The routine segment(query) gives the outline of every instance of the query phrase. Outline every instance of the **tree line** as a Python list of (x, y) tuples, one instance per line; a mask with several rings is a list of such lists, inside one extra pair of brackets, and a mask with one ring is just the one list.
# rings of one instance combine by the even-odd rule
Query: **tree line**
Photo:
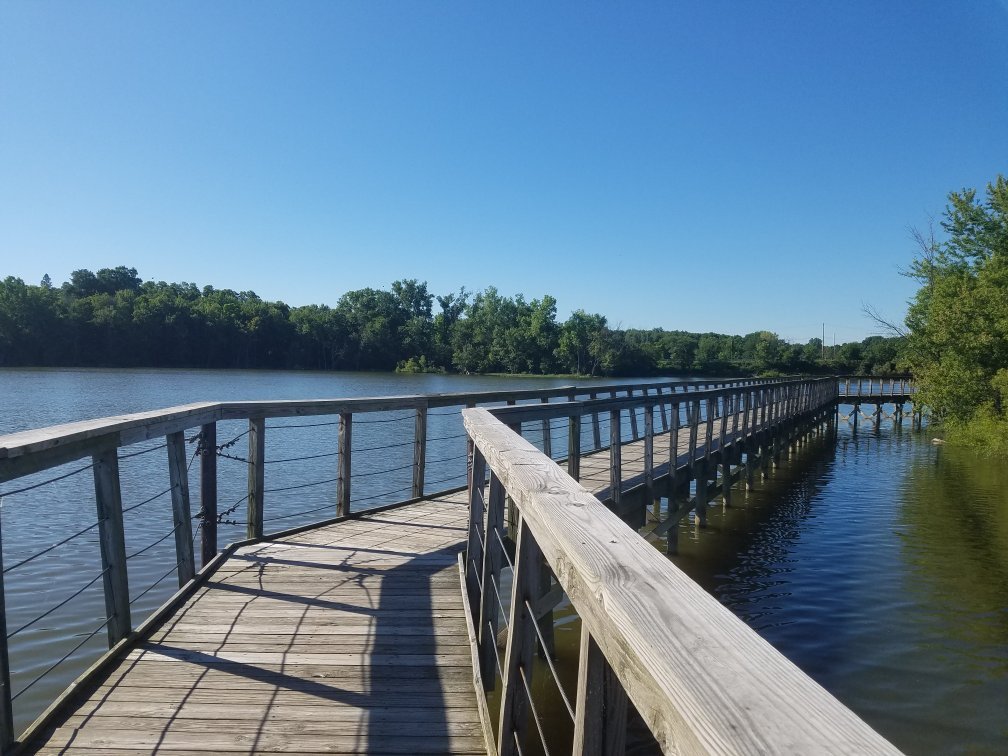
[(333, 370), (379, 370), (591, 375), (748, 374), (831, 372), (889, 373), (898, 369), (901, 339), (874, 337), (826, 349), (817, 337), (804, 344), (792, 344), (765, 330), (742, 336), (657, 329), (622, 329), (610, 326), (605, 315), (578, 310), (563, 322), (557, 319), (557, 300), (548, 294), (536, 299), (503, 296), (493, 286), (479, 292), (460, 291), (441, 295), (432, 294), (425, 283), (414, 279), (395, 281), (389, 289), (365, 288), (344, 293), (334, 306), (314, 305), (293, 307), (278, 301), (265, 301), (253, 292), (141, 279), (135, 268), (123, 266), (109, 269), (74, 271), (69, 280), (56, 287), (47, 274), (37, 286), (11, 276), (0, 282), (0, 366), (83, 366), (223, 368), (287, 368)]
[(907, 273), (921, 285), (909, 307), (906, 323), (906, 361), (918, 379), (921, 401), (932, 410), (933, 417), (947, 427), (951, 439), (1008, 456), (1008, 179), (999, 175), (980, 197), (974, 188), (951, 193), (940, 224), (941, 232), (914, 232), (920, 248)]

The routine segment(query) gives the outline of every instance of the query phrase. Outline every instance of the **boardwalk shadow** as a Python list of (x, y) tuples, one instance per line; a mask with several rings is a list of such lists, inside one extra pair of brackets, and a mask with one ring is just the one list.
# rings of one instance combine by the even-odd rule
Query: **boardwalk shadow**
[[(381, 570), (354, 566), (352, 556), (334, 569), (330, 563), (293, 559), (290, 566), (319, 570), (322, 580), (307, 579), (304, 592), (283, 575), (259, 570), (259, 586), (208, 582), (208, 594), (189, 604), (164, 624), (157, 640), (141, 644), (140, 656), (122, 663), (63, 725), (59, 739), (48, 745), (47, 752), (92, 747), (108, 734), (112, 718), (135, 722), (135, 731), (120, 730), (123, 745), (145, 752), (156, 753), (228, 743), (228, 750), (247, 754), (279, 750), (299, 752), (457, 753), (460, 736), (471, 745), (480, 733), (478, 721), (474, 721), (475, 697), (458, 580), (454, 557), (464, 547), (461, 541), (431, 551), (420, 545), (419, 554)], [(316, 636), (319, 621), (332, 623), (332, 612), (339, 612), (362, 631)], [(119, 680), (130, 678), (128, 685), (165, 690), (148, 705), (121, 693)], [(450, 628), (448, 638), (439, 638), (436, 623), (447, 617), (462, 629)], [(231, 614), (211, 621), (217, 626), (204, 637), (192, 626), (210, 622), (206, 616)], [(269, 615), (278, 608), (287, 627), (271, 632)], [(358, 587), (359, 598), (328, 598), (326, 593)], [(411, 555), (407, 531), (397, 556)], [(459, 714), (460, 697), (472, 710)], [(257, 604), (273, 607), (260, 616)], [(239, 598), (217, 603), (214, 596)], [(294, 582), (311, 575), (302, 569)], [(210, 739), (200, 744), (201, 731)]]

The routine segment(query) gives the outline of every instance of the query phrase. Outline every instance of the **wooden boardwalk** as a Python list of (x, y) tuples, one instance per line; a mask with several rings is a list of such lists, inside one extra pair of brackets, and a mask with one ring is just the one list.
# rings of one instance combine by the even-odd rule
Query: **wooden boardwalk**
[(461, 492), (240, 549), (146, 642), (127, 656), (73, 714), (43, 737), (38, 753), (203, 753), (400, 753), (486, 754), (473, 686), (473, 672), (456, 556), (465, 544), (467, 518), (466, 493)]
[[(467, 536), (467, 494), (463, 491), (241, 548), (145, 642), (129, 654), (70, 716), (39, 739), (38, 753), (94, 754), (209, 753), (408, 753), (485, 754), (487, 750), (479, 718), (457, 560)], [(581, 457), (581, 484), (594, 495), (609, 489), (609, 450), (605, 449)], [(644, 440), (621, 445), (624, 483), (632, 484), (644, 474)], [(653, 463), (659, 472), (671, 459), (668, 433), (656, 437)], [(677, 463), (684, 464), (690, 447), (687, 430), (679, 432)]]
[[(240, 548), (145, 642), (131, 652), (71, 714), (37, 740), (39, 754), (260, 753), (483, 754), (487, 752), (473, 685), (473, 669), (457, 557), (466, 545), (468, 517), (467, 493), (462, 491)], [(605, 497), (610, 487), (610, 452), (605, 449), (581, 456), (581, 483), (590, 493)], [(623, 488), (644, 481), (645, 440), (621, 444)], [(671, 435), (667, 432), (654, 435), (653, 466), (656, 477), (666, 473), (671, 459)], [(677, 436), (676, 467), (688, 464), (690, 431), (683, 427)], [(728, 443), (743, 438), (742, 419), (728, 418)], [(697, 444), (698, 456), (705, 450), (702, 437)]]

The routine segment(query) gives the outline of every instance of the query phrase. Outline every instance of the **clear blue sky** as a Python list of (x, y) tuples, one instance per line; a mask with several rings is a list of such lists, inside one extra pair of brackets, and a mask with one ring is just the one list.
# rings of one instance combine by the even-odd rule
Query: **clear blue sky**
[(0, 11), (0, 274), (63, 282), (73, 269), (134, 265), (143, 278), (224, 286), (295, 304), (334, 303), (344, 291), (410, 277), (427, 280), (433, 293), (497, 286), (504, 294), (556, 295), (562, 319), (577, 307), (606, 314), (614, 325), (744, 333), (764, 328), (801, 342), (827, 329), (827, 341), (859, 339), (875, 330), (860, 310), (864, 301), (899, 319), (914, 285), (898, 274), (915, 252), (907, 230), (941, 214), (949, 190), (984, 184), (1008, 167), (1008, 2), (481, 3), (399, 2), (4, 2)]

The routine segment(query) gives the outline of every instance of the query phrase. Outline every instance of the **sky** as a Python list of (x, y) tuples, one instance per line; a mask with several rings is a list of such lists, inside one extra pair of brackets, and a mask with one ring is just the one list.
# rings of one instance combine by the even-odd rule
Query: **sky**
[(900, 321), (916, 285), (901, 274), (916, 253), (909, 229), (940, 220), (949, 191), (983, 186), (1008, 168), (1008, 0), (957, 2), (308, 2), (4, 2), (0, 3), (0, 272), (37, 284), (46, 273), (58, 284), (78, 268), (135, 267), (142, 278), (254, 291), (265, 299), (334, 305), (345, 291), (416, 277), (438, 294), (496, 286), (505, 295), (556, 296), (561, 320), (578, 308), (605, 314), (612, 326), (740, 333), (766, 329), (801, 343), (826, 332), (827, 343), (860, 339), (879, 330), (862, 312), (865, 303)]

